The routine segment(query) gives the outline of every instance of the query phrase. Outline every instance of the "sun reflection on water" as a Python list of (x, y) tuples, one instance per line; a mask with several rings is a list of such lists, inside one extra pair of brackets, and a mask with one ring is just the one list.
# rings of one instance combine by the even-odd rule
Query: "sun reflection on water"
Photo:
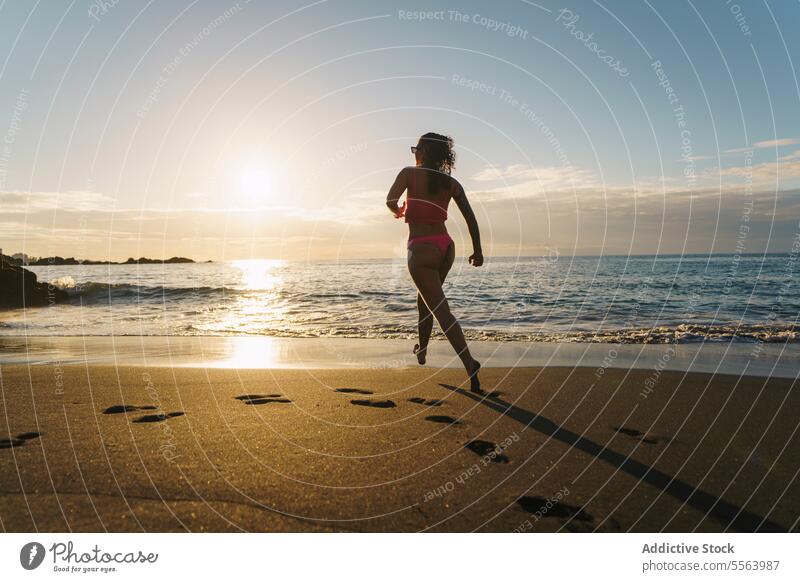
[[(237, 270), (225, 285), (241, 292), (235, 295), (233, 305), (227, 305), (225, 315), (208, 328), (209, 332), (222, 331), (256, 335), (262, 333), (265, 328), (280, 327), (285, 318), (286, 306), (280, 296), (284, 286), (284, 280), (279, 271), (286, 263), (281, 260), (259, 260), (234, 261), (230, 264)], [(265, 358), (269, 358), (269, 343), (246, 342), (236, 345), (230, 360), (226, 361), (226, 365), (263, 367)]]
[(242, 289), (249, 290), (256, 290), (271, 291), (281, 286), (283, 282), (283, 278), (274, 272), (284, 265), (285, 261), (281, 260), (253, 259), (250, 260), (242, 260), (231, 262), (232, 266), (240, 270), (240, 281), (237, 282), (237, 286)]

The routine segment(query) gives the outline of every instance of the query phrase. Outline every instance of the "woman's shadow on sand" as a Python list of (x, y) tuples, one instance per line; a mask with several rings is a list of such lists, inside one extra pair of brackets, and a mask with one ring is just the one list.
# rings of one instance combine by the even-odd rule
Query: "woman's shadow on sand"
[(643, 482), (655, 487), (724, 524), (728, 528), (743, 532), (786, 532), (786, 528), (765, 518), (737, 506), (641, 462), (634, 460), (560, 426), (547, 418), (518, 407), (499, 398), (475, 394), (463, 389), (447, 384), (440, 384), (443, 388), (463, 395), (524, 425), (588, 454), (617, 468)]

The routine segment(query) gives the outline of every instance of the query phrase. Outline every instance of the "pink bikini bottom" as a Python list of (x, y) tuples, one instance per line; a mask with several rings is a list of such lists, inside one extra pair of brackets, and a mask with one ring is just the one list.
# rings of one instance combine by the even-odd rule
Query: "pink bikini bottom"
[(449, 247), (453, 242), (452, 238), (446, 233), (440, 234), (410, 238), (408, 241), (407, 248), (410, 249), (414, 245), (421, 243), (433, 244), (439, 248), (442, 254), (446, 253)]

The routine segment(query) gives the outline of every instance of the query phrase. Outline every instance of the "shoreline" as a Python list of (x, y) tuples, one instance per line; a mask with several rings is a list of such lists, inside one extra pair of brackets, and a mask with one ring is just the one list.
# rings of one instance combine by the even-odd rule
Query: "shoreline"
[[(275, 369), (383, 369), (418, 368), (416, 357), (410, 352), (414, 341), (391, 339), (312, 338), (285, 338), (256, 336), (0, 336), (0, 366), (19, 365), (62, 365), (77, 364), (195, 368)], [(800, 350), (792, 349), (793, 344), (719, 344), (710, 342), (694, 344), (618, 344), (606, 343), (481, 341), (469, 343), (470, 349), (485, 368), (548, 367), (595, 368), (595, 375), (602, 375), (604, 369), (616, 369), (685, 372), (796, 379), (800, 374)], [(461, 364), (445, 340), (433, 340), (430, 345), (427, 369), (461, 368)]]

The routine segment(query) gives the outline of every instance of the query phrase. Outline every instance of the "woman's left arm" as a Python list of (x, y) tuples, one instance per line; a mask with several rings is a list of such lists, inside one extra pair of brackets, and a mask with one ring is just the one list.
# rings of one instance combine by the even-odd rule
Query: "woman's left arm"
[(396, 218), (402, 218), (404, 215), (405, 207), (405, 203), (401, 206), (397, 206), (400, 198), (407, 187), (407, 168), (403, 168), (398, 174), (394, 182), (387, 195), (386, 201), (386, 205)]
[(459, 209), (466, 220), (473, 247), (473, 254), (469, 257), (469, 261), (473, 266), (478, 267), (482, 266), (484, 261), (481, 244), (479, 227), (477, 220), (461, 184), (454, 180), (455, 184), (455, 189), (453, 196)]

